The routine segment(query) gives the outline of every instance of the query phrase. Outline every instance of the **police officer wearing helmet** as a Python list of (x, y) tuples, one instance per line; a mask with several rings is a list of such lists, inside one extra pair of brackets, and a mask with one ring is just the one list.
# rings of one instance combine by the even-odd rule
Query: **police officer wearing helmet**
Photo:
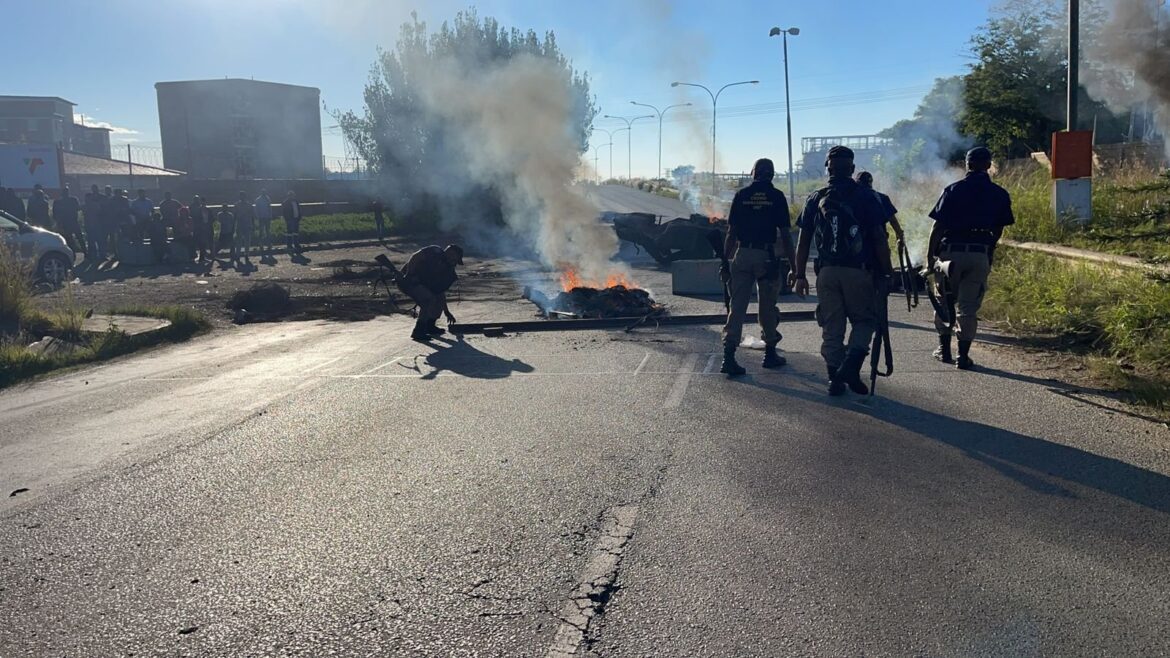
[[(868, 388), (860, 378), (860, 369), (868, 353), (870, 342), (878, 326), (877, 304), (887, 302), (879, 293), (892, 270), (884, 227), (886, 213), (874, 194), (854, 181), (854, 153), (846, 147), (834, 146), (828, 153), (826, 164), (829, 176), (829, 185), (813, 193), (807, 201), (797, 222), (800, 229), (795, 265), (789, 278), (794, 290), (802, 299), (810, 290), (805, 275), (807, 262), (814, 240), (818, 251), (816, 264), (818, 300), (818, 321), (822, 328), (822, 353), (830, 381), (828, 393), (835, 396), (844, 394), (847, 388), (858, 394), (868, 394)], [(853, 325), (846, 344), (847, 324)]]
[(775, 349), (782, 336), (777, 329), (779, 320), (777, 301), (781, 283), (781, 268), (776, 256), (776, 243), (779, 236), (784, 257), (791, 263), (793, 254), (788, 203), (784, 194), (772, 185), (775, 169), (771, 159), (761, 158), (755, 162), (752, 173), (753, 182), (736, 193), (731, 205), (728, 220), (729, 227), (724, 248), (725, 263), (719, 274), (729, 288), (729, 313), (722, 333), (724, 356), (721, 371), (730, 377), (741, 376), (747, 371), (735, 361), (735, 352), (742, 336), (742, 326), (753, 288), (758, 287), (759, 321), (762, 339), (765, 343), (764, 368), (782, 367), (787, 362)]
[[(948, 286), (955, 302), (958, 337), (958, 369), (969, 370), (975, 366), (968, 353), (977, 330), (977, 314), (982, 303), (996, 245), (1005, 227), (1014, 223), (1010, 194), (990, 180), (989, 172), (992, 162), (992, 153), (985, 147), (976, 147), (966, 154), (967, 173), (965, 178), (948, 186), (929, 215), (935, 222), (930, 236), (928, 262), (932, 264), (942, 263), (946, 272)], [(951, 327), (935, 312), (935, 325), (939, 335), (939, 347), (934, 353), (935, 358), (947, 364), (954, 362), (951, 349)]]

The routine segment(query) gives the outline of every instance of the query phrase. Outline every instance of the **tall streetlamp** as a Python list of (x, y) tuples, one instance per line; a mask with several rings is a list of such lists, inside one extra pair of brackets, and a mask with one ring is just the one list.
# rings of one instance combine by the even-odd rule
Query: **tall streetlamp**
[[(604, 115), (604, 118), (620, 120), (625, 121), (628, 127), (624, 129), (629, 131), (627, 136), (628, 156), (628, 167), (627, 180), (632, 180), (632, 124), (638, 120), (654, 118), (654, 115), (644, 115), (631, 118), (609, 115)], [(614, 130), (615, 133), (621, 130)]]
[(595, 127), (594, 130), (606, 133), (610, 141), (611, 148), (609, 154), (609, 178), (612, 179), (613, 175), (612, 151), (613, 133), (617, 131), (612, 131), (603, 128)]
[(598, 165), (598, 160), (599, 156), (598, 152), (601, 147), (609, 146), (611, 155), (610, 162), (610, 176), (612, 179), (612, 141), (605, 144), (601, 144), (594, 147), (595, 172), (597, 173), (598, 181), (600, 184), (600, 175)]
[(666, 112), (673, 108), (689, 106), (694, 105), (690, 102), (686, 103), (670, 105), (661, 110), (652, 105), (630, 101), (632, 105), (650, 108), (657, 114), (659, 121), (658, 148), (658, 169), (655, 177), (663, 175), (662, 162), (662, 147), (663, 117)]
[(719, 95), (726, 89), (733, 86), (745, 85), (752, 84), (752, 85), (759, 84), (759, 80), (753, 80), (730, 83), (725, 85), (713, 94), (710, 89), (700, 84), (675, 81), (671, 83), (671, 87), (687, 86), (700, 88), (704, 90), (710, 95), (713, 102), (712, 135), (712, 194), (715, 195), (716, 191), (716, 133), (717, 103)]
[(793, 158), (792, 149), (792, 126), (789, 90), (788, 58), (787, 39), (789, 35), (796, 36), (800, 34), (799, 28), (794, 27), (783, 29), (774, 26), (770, 31), (769, 36), (783, 35), (783, 55), (785, 79), (786, 108), (787, 120), (788, 179), (789, 185), (789, 203), (794, 202)]

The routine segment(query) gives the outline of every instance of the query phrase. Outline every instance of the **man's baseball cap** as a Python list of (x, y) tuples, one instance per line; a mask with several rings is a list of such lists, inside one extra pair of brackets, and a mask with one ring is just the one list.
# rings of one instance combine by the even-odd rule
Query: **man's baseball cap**
[(966, 162), (992, 162), (992, 153), (987, 147), (974, 147), (966, 153)]
[(857, 176), (857, 182), (862, 183), (868, 184), (873, 182), (873, 174), (867, 171), (861, 171)]
[(826, 160), (826, 166), (831, 160), (838, 159), (848, 160), (852, 161), (855, 156), (854, 152), (848, 147), (838, 145), (831, 148), (828, 152)]
[(444, 248), (444, 252), (451, 252), (457, 254), (456, 263), (462, 266), (463, 262), (463, 249), (458, 245), (453, 244), (449, 244)]

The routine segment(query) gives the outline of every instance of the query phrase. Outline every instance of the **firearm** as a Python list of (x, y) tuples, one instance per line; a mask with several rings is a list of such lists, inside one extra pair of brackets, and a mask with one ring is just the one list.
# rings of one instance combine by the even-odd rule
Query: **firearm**
[(926, 286), (929, 300), (939, 318), (953, 330), (955, 319), (954, 307), (955, 303), (954, 296), (949, 283), (952, 265), (952, 261), (945, 261), (940, 258), (935, 257), (930, 267), (923, 267), (920, 272), (926, 281)]
[[(877, 299), (877, 327), (875, 331), (871, 347), (870, 378), (870, 397), (876, 393), (876, 382), (878, 377), (890, 377), (894, 372), (892, 348), (889, 332), (888, 305), (888, 277), (884, 275), (877, 275), (874, 279), (875, 290)], [(883, 356), (883, 351), (886, 368), (884, 372), (880, 370), (879, 363)]]
[[(707, 233), (706, 238), (710, 246), (721, 262), (721, 269), (730, 272), (730, 264), (726, 256), (724, 243), (723, 232), (716, 230), (712, 230)], [(721, 279), (725, 308), (729, 313), (730, 309), (730, 299), (729, 282), (725, 281)]]
[(898, 240), (897, 247), (899, 260), (901, 271), (901, 280), (906, 300), (908, 312), (912, 312), (913, 308), (917, 307), (919, 302), (917, 289), (911, 267), (911, 260), (908, 249), (904, 241)]

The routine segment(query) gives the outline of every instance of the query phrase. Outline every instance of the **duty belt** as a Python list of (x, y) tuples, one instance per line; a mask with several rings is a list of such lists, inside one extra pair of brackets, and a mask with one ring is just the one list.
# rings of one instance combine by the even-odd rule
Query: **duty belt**
[(952, 244), (943, 246), (942, 251), (956, 252), (985, 253), (989, 253), (989, 246), (982, 244), (968, 243), (970, 244)]

